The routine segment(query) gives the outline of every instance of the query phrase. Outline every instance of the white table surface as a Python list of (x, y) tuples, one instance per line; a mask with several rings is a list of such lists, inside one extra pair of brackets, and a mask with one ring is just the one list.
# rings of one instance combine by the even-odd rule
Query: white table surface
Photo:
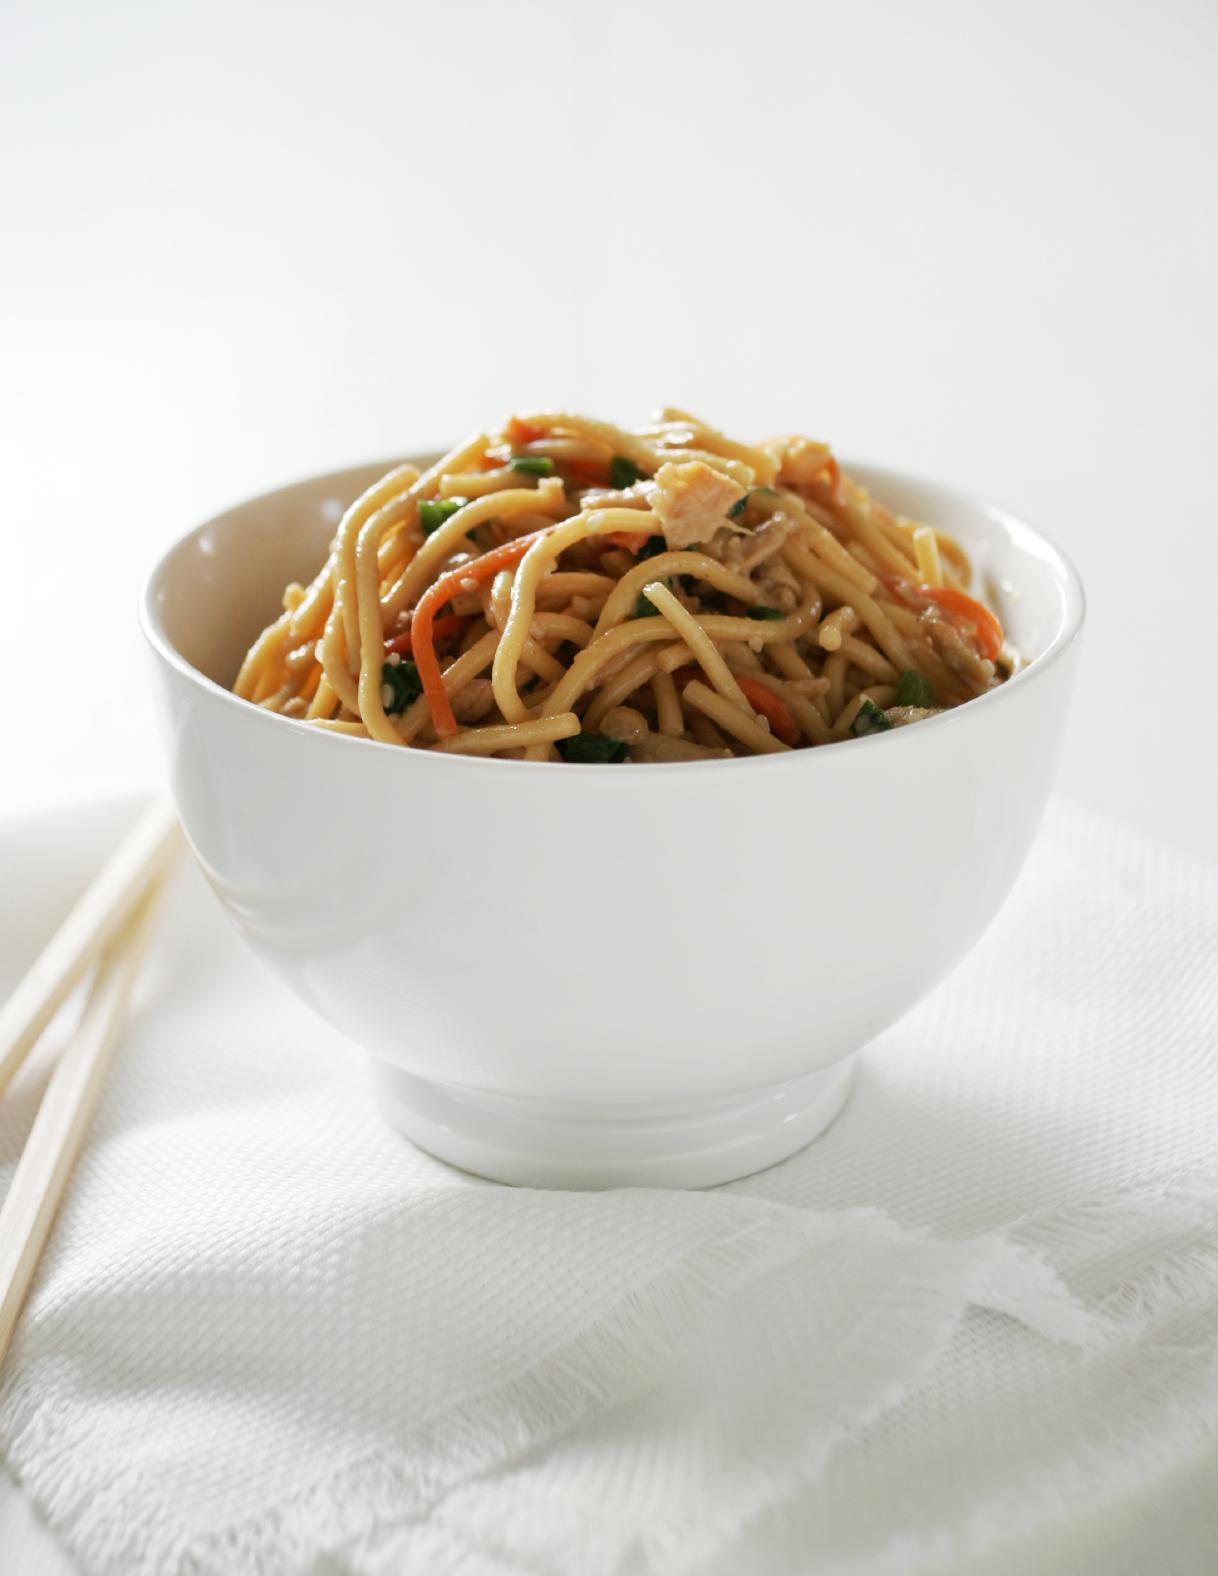
[[(839, 448), (987, 491), (1044, 526), (1080, 564), (1091, 598), (1087, 649), (1060, 781), (1064, 793), (1208, 859), (1218, 858), (1218, 775), (1210, 675), (1218, 548), (1213, 461), (1218, 389), (1218, 9), (1202, 0), (1045, 3), (628, 4), (601, 6), (52, 5), (7, 10), (0, 26), (0, 470), (6, 598), (0, 641), (6, 705), (0, 815), (144, 785), (158, 775), (133, 606), (140, 573), (173, 535), (233, 500), (302, 474), (435, 444), (529, 404), (571, 405), (629, 421), (661, 402), (687, 405), (742, 436), (806, 429)], [(1218, 1500), (1185, 1475), (1177, 1505), (1157, 1489), (1040, 1569), (1096, 1570), (1143, 1572), (1152, 1543), (1166, 1572), (1208, 1569), (1197, 1550), (1218, 1550)], [(0, 1495), (0, 1543), (23, 1548), (25, 1505)]]

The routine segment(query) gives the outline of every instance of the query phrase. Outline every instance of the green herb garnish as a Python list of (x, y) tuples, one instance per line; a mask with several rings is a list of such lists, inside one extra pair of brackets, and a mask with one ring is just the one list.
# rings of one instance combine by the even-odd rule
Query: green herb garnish
[(648, 537), (637, 555), (640, 560), (651, 558), (667, 550), (667, 543), (665, 537), (657, 534)]
[(386, 714), (396, 715), (404, 711), (422, 692), (422, 683), (414, 660), (403, 658), (399, 663), (385, 662), (382, 667), (382, 684), (392, 690), (392, 695), (385, 707)]
[(763, 605), (756, 605), (746, 609), (746, 616), (751, 619), (759, 621), (774, 620), (782, 620), (787, 616), (779, 609)]
[[(638, 618), (659, 615), (659, 611), (647, 597), (645, 592), (640, 591), (631, 618)], [(658, 582), (667, 585), (667, 581)]]
[(544, 456), (514, 456), (509, 463), (509, 469), (519, 473), (543, 477), (552, 475), (554, 471), (554, 463), (551, 458)]
[(558, 742), (557, 747), (565, 762), (583, 764), (603, 764), (616, 763), (625, 759), (627, 750), (623, 742), (598, 733), (581, 732), (574, 736)]
[(851, 725), (851, 733), (857, 738), (866, 736), (872, 733), (891, 729), (894, 725), (882, 709), (878, 707), (870, 697), (865, 697), (860, 708)]
[(617, 490), (624, 490), (643, 478), (645, 473), (631, 460), (623, 456), (616, 455), (610, 461), (609, 472), (610, 486)]
[(431, 500), (420, 500), (418, 506), (418, 517), (424, 536), (427, 537), (469, 501), (464, 498), (454, 497)]
[(896, 703), (900, 706), (924, 708), (933, 707), (935, 703), (934, 692), (928, 679), (918, 670), (905, 670), (900, 675), (897, 687)]
[(744, 511), (753, 497), (762, 494), (777, 496), (776, 489), (766, 486), (760, 486), (750, 490), (729, 509), (727, 518), (734, 520), (738, 518)]

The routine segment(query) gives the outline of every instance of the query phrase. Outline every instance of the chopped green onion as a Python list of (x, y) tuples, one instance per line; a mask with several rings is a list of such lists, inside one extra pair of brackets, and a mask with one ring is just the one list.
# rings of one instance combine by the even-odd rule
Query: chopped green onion
[(598, 733), (581, 732), (574, 736), (558, 742), (558, 749), (563, 759), (568, 763), (595, 764), (617, 763), (625, 759), (627, 751), (623, 742)]
[(896, 703), (900, 706), (924, 708), (934, 707), (935, 702), (934, 693), (929, 680), (918, 670), (905, 670), (900, 675), (897, 688)]
[[(639, 618), (659, 615), (659, 611), (646, 596), (644, 592), (640, 591), (631, 618)], [(667, 580), (659, 583), (667, 584)]]
[(667, 543), (665, 537), (657, 534), (648, 537), (637, 555), (640, 560), (651, 558), (667, 550)]
[(424, 536), (428, 536), (442, 525), (469, 500), (463, 498), (454, 497), (430, 500), (424, 499), (419, 501), (418, 512), (419, 520)]
[(509, 469), (516, 472), (540, 477), (551, 476), (554, 471), (554, 463), (552, 459), (546, 456), (514, 456), (509, 463)]
[(617, 490), (624, 490), (643, 478), (645, 473), (631, 460), (623, 456), (615, 455), (610, 462), (609, 470), (610, 486)]
[(779, 609), (763, 605), (755, 605), (747, 609), (747, 617), (756, 621), (773, 620), (782, 620), (787, 616)]
[(393, 692), (383, 707), (388, 715), (396, 715), (404, 711), (422, 692), (422, 684), (415, 661), (403, 658), (399, 663), (384, 663), (382, 667), (382, 686)]
[(882, 709), (878, 707), (870, 697), (865, 697), (860, 708), (851, 725), (851, 732), (856, 738), (865, 736), (872, 733), (891, 729), (894, 725)]

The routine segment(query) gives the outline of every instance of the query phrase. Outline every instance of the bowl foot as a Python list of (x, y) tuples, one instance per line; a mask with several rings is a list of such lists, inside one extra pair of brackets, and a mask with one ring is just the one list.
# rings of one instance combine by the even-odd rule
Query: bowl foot
[(712, 1100), (606, 1105), (523, 1099), (421, 1079), (392, 1064), (372, 1059), (378, 1097), (386, 1117), (415, 1144), (445, 1162), (493, 1180), (520, 1186), (585, 1189), (621, 1186), (704, 1187), (740, 1178), (785, 1159), (827, 1129), (843, 1106), (854, 1074), (853, 1055), (824, 1069), (778, 1084)]

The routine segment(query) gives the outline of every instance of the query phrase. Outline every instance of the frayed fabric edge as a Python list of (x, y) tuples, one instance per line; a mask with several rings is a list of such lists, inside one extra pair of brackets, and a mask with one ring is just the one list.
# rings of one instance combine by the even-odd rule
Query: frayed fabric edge
[[(873, 1556), (852, 1562), (849, 1576), (919, 1576), (950, 1562), (981, 1557), (1070, 1521), (1081, 1513), (1098, 1513), (1125, 1496), (1153, 1486), (1218, 1444), (1218, 1214), (1218, 1168), (1173, 1168), (1105, 1195), (1088, 1197), (1022, 1218), (1010, 1230), (1013, 1246), (1028, 1249), (1036, 1263), (1049, 1263), (1067, 1284), (1110, 1256), (1128, 1256), (1131, 1242), (1143, 1232), (1159, 1241), (1160, 1252), (1145, 1255), (1135, 1275), (1126, 1274), (1096, 1297), (1092, 1324), (1084, 1344), (1089, 1356), (1141, 1342), (1155, 1370), (1136, 1391), (1141, 1407), (1078, 1425), (1060, 1445), (1051, 1461), (1038, 1463), (999, 1493), (973, 1506), (960, 1524), (899, 1535)], [(1199, 1314), (1211, 1314), (1207, 1338), (1185, 1337), (1177, 1327)], [(1158, 1426), (1147, 1426), (1145, 1411), (1158, 1409)], [(1162, 1252), (1163, 1232), (1168, 1232), (1173, 1251)]]
[[(711, 1548), (731, 1543), (764, 1511), (815, 1479), (847, 1434), (892, 1408), (929, 1378), (970, 1306), (996, 1306), (1051, 1339), (1086, 1340), (1086, 1313), (1036, 1255), (995, 1235), (965, 1242), (937, 1242), (866, 1209), (832, 1217), (767, 1205), (767, 1217), (721, 1243), (700, 1247), (620, 1303), (573, 1343), (508, 1383), (470, 1401), (392, 1458), (380, 1455), (353, 1463), (293, 1502), (242, 1526), (192, 1542), (169, 1567), (198, 1576), (239, 1571), (254, 1576), (277, 1576), (317, 1550), (355, 1543), (369, 1532), (417, 1523), (448, 1493), (486, 1471), (501, 1470), (576, 1424), (597, 1404), (621, 1404), (644, 1394), (663, 1376), (695, 1320), (704, 1319), (757, 1279), (784, 1270), (821, 1245), (825, 1228), (855, 1224), (931, 1255), (927, 1277), (909, 1276), (876, 1314), (868, 1341), (878, 1368), (896, 1352), (908, 1353), (900, 1372), (879, 1387), (870, 1405), (842, 1420), (837, 1434), (800, 1456), (798, 1439), (785, 1440), (779, 1448), (794, 1452), (790, 1471), (730, 1507), (700, 1505), (668, 1529), (633, 1528), (604, 1549), (605, 1563), (591, 1565), (586, 1524), (570, 1547), (546, 1551), (557, 1570), (569, 1559), (580, 1568), (610, 1571), (642, 1544), (656, 1569), (689, 1569)], [(496, 1526), (496, 1557), (503, 1562), (515, 1540), (511, 1523)], [(422, 1476), (414, 1463), (427, 1455), (442, 1462), (440, 1469)], [(535, 1569), (526, 1556), (521, 1572)]]
[[(922, 1354), (911, 1351), (902, 1371), (880, 1387), (870, 1406), (842, 1423), (840, 1435), (816, 1445), (778, 1480), (729, 1509), (716, 1506), (698, 1520), (709, 1538), (727, 1544), (761, 1513), (814, 1480), (841, 1439), (897, 1404), (929, 1378), (969, 1306), (982, 1306), (1010, 1315), (1048, 1338), (1086, 1345), (1094, 1339), (1090, 1316), (1033, 1246), (994, 1235), (962, 1242), (940, 1242), (869, 1209), (823, 1214), (766, 1204), (763, 1215), (721, 1241), (700, 1245), (646, 1284), (633, 1290), (571, 1343), (503, 1384), (469, 1399), (395, 1451), (346, 1462), (298, 1497), (231, 1529), (180, 1540), (172, 1536), (167, 1508), (149, 1520), (147, 1505), (114, 1480), (97, 1499), (77, 1480), (71, 1463), (79, 1447), (51, 1451), (51, 1466), (25, 1485), (89, 1570), (102, 1576), (146, 1570), (279, 1576), (323, 1549), (354, 1543), (372, 1529), (420, 1520), (448, 1493), (482, 1473), (507, 1468), (528, 1451), (552, 1441), (599, 1406), (627, 1404), (660, 1382), (689, 1332), (753, 1281), (794, 1263), (854, 1225), (932, 1254), (930, 1274), (898, 1288), (876, 1322), (875, 1361), (892, 1352), (894, 1339), (923, 1339), (928, 1314), (938, 1323)], [(646, 1539), (652, 1553), (667, 1569), (687, 1544), (684, 1529), (669, 1538), (662, 1530)], [(49, 1430), (30, 1405), (26, 1425)]]

